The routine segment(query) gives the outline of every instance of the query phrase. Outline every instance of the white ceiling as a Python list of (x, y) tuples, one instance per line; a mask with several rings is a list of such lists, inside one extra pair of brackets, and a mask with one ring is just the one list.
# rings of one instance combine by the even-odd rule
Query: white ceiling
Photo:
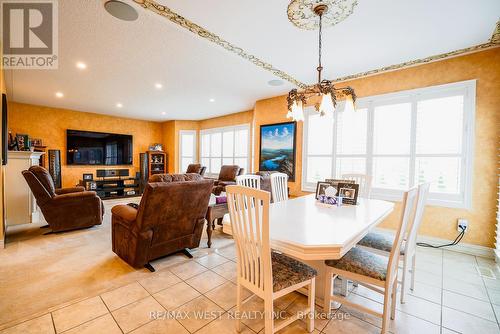
[[(270, 87), (267, 82), (275, 78), (272, 74), (205, 40), (128, 0), (139, 11), (139, 19), (134, 22), (121, 21), (109, 15), (104, 9), (102, 0), (59, 0), (59, 70), (30, 70), (8, 71), (6, 76), (9, 95), (13, 101), (150, 120), (186, 119), (197, 120), (251, 109), (256, 100), (287, 93), (293, 86), (287, 82), (281, 87)], [(500, 1), (496, 0), (358, 0), (359, 4), (351, 17), (324, 32), (324, 77), (332, 79), (484, 43), (490, 38), (500, 11)], [(185, 17), (291, 75), (302, 82), (312, 83), (316, 80), (317, 48), (317, 32), (298, 29), (289, 22), (286, 13), (288, 1), (282, 0), (235, 1), (231, 0), (157, 0)], [(82, 72), (74, 66), (79, 60), (85, 62), (88, 68)], [(65, 94), (61, 100), (55, 97), (56, 90)], [(158, 82), (163, 84), (163, 89), (157, 90), (154, 85)], [(122, 103), (124, 108), (117, 108), (116, 103)]]

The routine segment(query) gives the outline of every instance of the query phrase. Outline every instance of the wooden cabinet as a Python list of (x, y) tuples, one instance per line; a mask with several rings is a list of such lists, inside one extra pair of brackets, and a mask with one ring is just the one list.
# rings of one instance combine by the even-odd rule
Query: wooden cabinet
[(38, 212), (35, 199), (27, 183), (22, 174), (23, 171), (34, 165), (39, 165), (40, 159), (44, 153), (40, 152), (10, 151), (8, 154), (8, 163), (5, 167), (5, 208), (6, 226), (19, 225), (38, 221)]
[(168, 156), (165, 152), (161, 151), (149, 151), (147, 152), (148, 158), (148, 165), (149, 177), (150, 177), (155, 174), (166, 174), (168, 171)]

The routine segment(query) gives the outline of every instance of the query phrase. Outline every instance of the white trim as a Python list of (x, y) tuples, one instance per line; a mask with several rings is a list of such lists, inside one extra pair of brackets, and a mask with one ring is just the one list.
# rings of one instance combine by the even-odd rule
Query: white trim
[[(179, 173), (183, 173), (182, 166), (182, 159), (185, 158), (192, 158), (192, 163), (196, 163), (197, 161), (198, 154), (197, 153), (197, 130), (179, 130), (179, 141), (178, 162), (178, 169)], [(193, 156), (183, 156), (182, 137), (184, 135), (191, 135), (194, 137), (193, 140)]]
[[(241, 166), (248, 172), (252, 163), (251, 155), (252, 145), (252, 137), (251, 128), (252, 128), (250, 123), (246, 123), (237, 125), (214, 128), (200, 130), (200, 151), (199, 153), (200, 161), (205, 158), (205, 159), (209, 159), (206, 175), (210, 177), (217, 177), (219, 173), (212, 173), (210, 166), (210, 160), (219, 158), (222, 166), (224, 158), (232, 158), (234, 164), (234, 160), (238, 158), (243, 158), (247, 159), (247, 166)], [(236, 147), (235, 142), (235, 136), (233, 136), (233, 153), (231, 157), (223, 155), (223, 142), (224, 132), (235, 132), (242, 129), (247, 131), (248, 135), (247, 142), (247, 155), (236, 156), (235, 151)], [(221, 133), (221, 156), (212, 157), (210, 152), (211, 148), (211, 143), (208, 149), (209, 155), (203, 155), (203, 141), (202, 139), (204, 135), (209, 135), (216, 134)]]
[[(367, 141), (366, 154), (337, 154), (336, 140), (338, 112), (342, 110), (344, 105), (340, 103), (334, 116), (333, 127), (334, 141), (332, 154), (320, 155), (308, 155), (308, 134), (309, 118), (314, 112), (314, 108), (306, 108), (304, 124), (302, 171), (302, 191), (315, 191), (316, 184), (307, 183), (307, 167), (308, 157), (315, 156), (332, 157), (332, 177), (338, 177), (336, 170), (336, 158), (352, 157), (365, 159), (365, 173), (369, 175), (373, 174), (373, 159), (381, 157), (403, 157), (409, 159), (408, 181), (410, 187), (415, 184), (416, 166), (416, 160), (420, 157), (455, 157), (460, 159), (460, 194), (430, 193), (428, 203), (432, 205), (445, 207), (471, 209), (472, 205), (472, 179), (473, 175), (475, 115), (476, 95), (476, 80), (468, 80), (460, 82), (421, 88), (373, 96), (357, 99), (358, 108), (367, 109)], [(464, 95), (463, 115), (462, 148), (461, 153), (453, 154), (416, 154), (417, 108), (418, 102), (425, 99), (460, 95)], [(376, 106), (388, 103), (411, 103), (410, 150), (407, 154), (386, 155), (382, 154), (374, 154), (373, 150), (374, 120), (374, 111)], [(373, 187), (372, 198), (394, 201), (402, 200), (403, 189), (388, 189)]]
[[(495, 251), (493, 248), (460, 242), (460, 243), (454, 246), (446, 247), (440, 249), (476, 256), (482, 257), (490, 259), (495, 259)], [(417, 238), (417, 242), (423, 242), (428, 243), (434, 245), (439, 245), (451, 243), (453, 240), (444, 239), (430, 236), (418, 235)], [(373, 231), (377, 231), (393, 235), (395, 231), (387, 228), (376, 227)]]

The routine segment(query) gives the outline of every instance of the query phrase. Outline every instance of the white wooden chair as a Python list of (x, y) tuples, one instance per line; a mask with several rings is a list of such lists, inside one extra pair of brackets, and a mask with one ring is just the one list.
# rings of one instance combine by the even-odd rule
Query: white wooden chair
[[(428, 183), (419, 184), (417, 202), (414, 214), (406, 232), (404, 246), (400, 253), (400, 260), (403, 261), (403, 269), (401, 281), (401, 303), (405, 303), (406, 285), (408, 270), (411, 260), (411, 284), (410, 288), (413, 292), (415, 283), (416, 246), (418, 230), (421, 224), (429, 190), (430, 184)], [(375, 232), (370, 232), (357, 244), (370, 251), (380, 255), (389, 256), (390, 252), (391, 252), (394, 239), (392, 236), (385, 233)]]
[(256, 189), (260, 189), (260, 183), (261, 177), (258, 175), (247, 174), (245, 175), (240, 175), (236, 177), (236, 183), (241, 186), (248, 187)]
[(279, 202), (288, 200), (288, 175), (284, 173), (272, 173), (270, 176), (271, 190), (273, 202)]
[[(314, 269), (285, 255), (271, 251), (269, 233), (269, 218), (270, 192), (263, 191), (236, 185), (226, 187), (229, 211), (232, 224), (232, 230), (237, 256), (237, 303), (236, 310), (237, 314), (241, 314), (242, 302), (242, 289), (245, 288), (264, 300), (265, 326), (265, 333), (270, 334), (278, 331), (297, 319), (299, 315), (295, 315), (275, 326), (273, 318), (273, 301), (280, 297), (303, 287), (309, 288), (308, 306), (303, 314), (307, 314), (307, 329), (311, 333), (314, 329), (315, 277), (317, 273)], [(237, 331), (241, 330), (241, 319), (237, 319), (236, 327)]]
[(372, 185), (372, 178), (370, 175), (360, 174), (342, 174), (342, 179), (355, 181), (355, 183), (359, 184), (359, 196), (365, 198), (370, 198)]
[[(417, 196), (417, 188), (413, 188), (405, 193), (402, 204), (403, 208), (399, 227), (396, 233), (391, 252), (389, 257), (385, 257), (368, 251), (362, 248), (358, 247), (353, 248), (348, 252), (339, 260), (325, 260), (324, 310), (329, 315), (331, 308), (331, 300), (359, 309), (362, 311), (382, 318), (382, 333), (385, 334), (388, 329), (388, 323), (389, 317), (394, 320), (396, 303), (398, 267), (399, 257), (405, 231), (412, 219)], [(384, 295), (384, 300), (383, 313), (378, 312), (365, 306), (354, 303), (344, 297), (332, 294), (332, 282), (337, 276), (350, 280)]]

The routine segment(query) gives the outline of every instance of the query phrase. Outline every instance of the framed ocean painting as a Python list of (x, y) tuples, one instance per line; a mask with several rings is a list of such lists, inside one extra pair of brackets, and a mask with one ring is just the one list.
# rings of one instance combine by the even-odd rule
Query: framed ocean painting
[(259, 171), (279, 171), (288, 175), (290, 181), (294, 181), (295, 179), (296, 136), (296, 122), (289, 122), (285, 123), (262, 125), (260, 128), (260, 150)]

